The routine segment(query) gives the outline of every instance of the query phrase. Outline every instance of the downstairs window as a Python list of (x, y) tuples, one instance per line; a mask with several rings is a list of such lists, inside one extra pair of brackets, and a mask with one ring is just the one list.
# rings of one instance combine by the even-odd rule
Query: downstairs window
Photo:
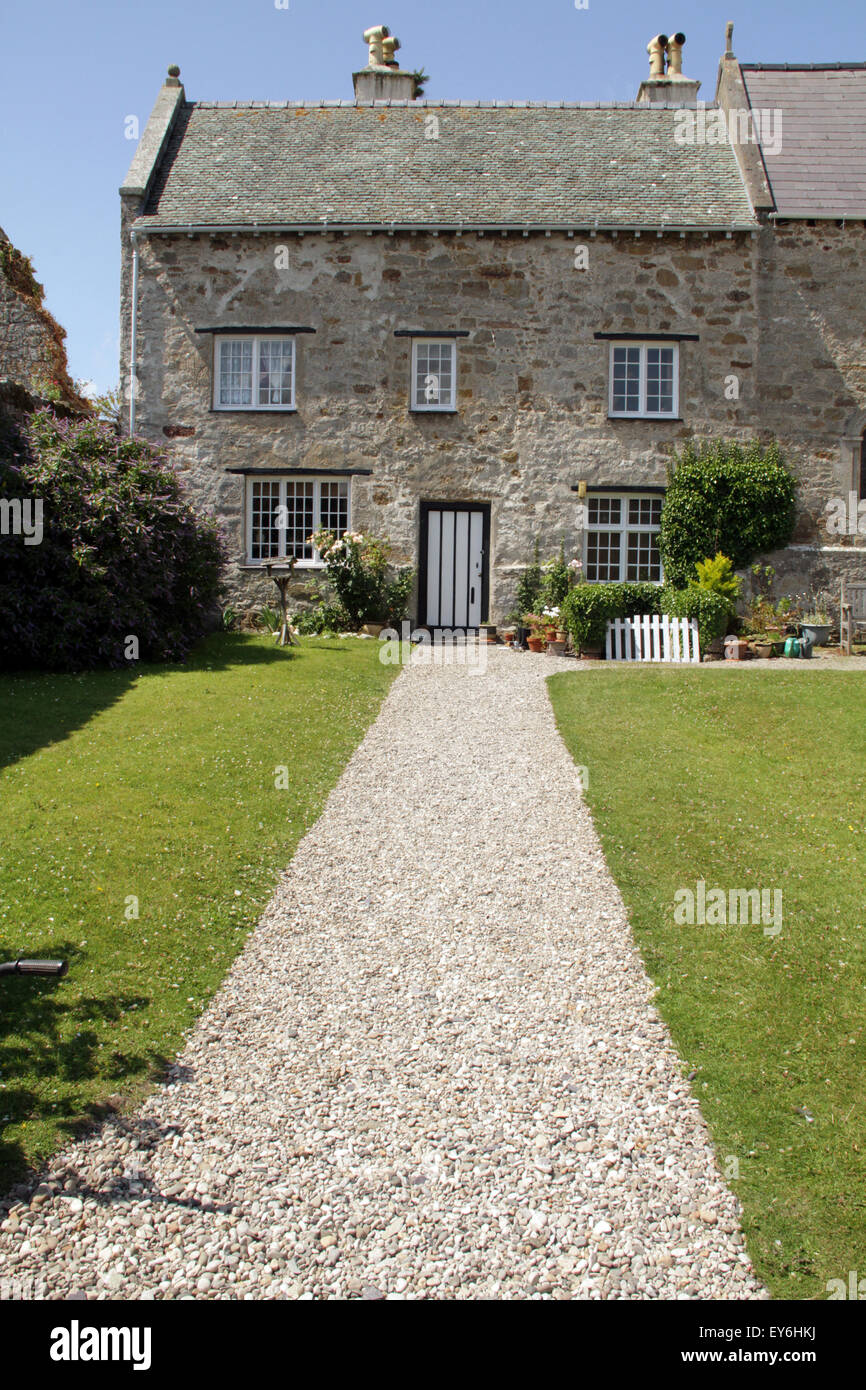
[(661, 583), (663, 576), (658, 544), (658, 536), (663, 500), (661, 496), (608, 494), (588, 497), (586, 504), (585, 541), (585, 579), (590, 582), (646, 581)]
[(319, 529), (329, 530), (339, 537), (347, 531), (349, 523), (349, 480), (345, 478), (247, 478), (247, 558), (252, 565), (295, 558), (300, 566), (315, 567), (324, 563), (309, 538)]

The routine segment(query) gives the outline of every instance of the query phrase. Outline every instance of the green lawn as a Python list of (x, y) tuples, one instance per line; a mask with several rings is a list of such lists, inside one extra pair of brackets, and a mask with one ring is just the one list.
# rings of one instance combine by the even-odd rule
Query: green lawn
[[(15, 978), (0, 984), (0, 1188), (51, 1151), (108, 1102), (129, 1104), (159, 1075), (223, 977), (286, 866), (376, 712), (397, 668), (381, 666), (375, 642), (308, 639), (292, 652), (276, 649), (271, 638), (219, 635), (208, 640), (187, 665), (70, 676), (32, 675), (0, 678), (0, 959), (26, 954), (69, 957), (70, 974), (63, 982)], [(288, 789), (277, 789), (275, 769), (288, 766)]]
[[(622, 670), (555, 675), (549, 685), (560, 729), (576, 762), (588, 768), (588, 801), (650, 974), (659, 988), (658, 1000), (702, 1105), (723, 1171), (740, 1173), (732, 1184), (744, 1206), (746, 1235), (757, 1269), (777, 1298), (827, 1298), (826, 1281), (866, 1273), (866, 1189), (863, 1184), (866, 1119), (864, 1068), (864, 912), (866, 806), (866, 679), (844, 672), (712, 671)], [(703, 880), (710, 887), (782, 889), (782, 928), (777, 936), (766, 936), (762, 925), (674, 925), (675, 892)]]

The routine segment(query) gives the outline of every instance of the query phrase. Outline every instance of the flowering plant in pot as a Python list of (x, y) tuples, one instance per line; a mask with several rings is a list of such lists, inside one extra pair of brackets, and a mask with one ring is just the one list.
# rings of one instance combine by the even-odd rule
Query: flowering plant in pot
[(546, 607), (542, 611), (541, 618), (545, 623), (544, 635), (547, 641), (565, 641), (566, 635), (561, 626), (560, 610), (559, 606)]
[(549, 625), (549, 620), (543, 615), (528, 612), (524, 617), (524, 623), (529, 629), (529, 635), (527, 639), (527, 645), (531, 651), (538, 652), (543, 650), (547, 639), (546, 635)]

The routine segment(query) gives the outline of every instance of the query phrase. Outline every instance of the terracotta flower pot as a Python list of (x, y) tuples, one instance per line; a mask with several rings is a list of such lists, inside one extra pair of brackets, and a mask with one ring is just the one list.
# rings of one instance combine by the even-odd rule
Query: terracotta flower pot
[(540, 637), (536, 637), (530, 636), (527, 640), (527, 645), (530, 651), (539, 653), (543, 650), (544, 644), (544, 640)]

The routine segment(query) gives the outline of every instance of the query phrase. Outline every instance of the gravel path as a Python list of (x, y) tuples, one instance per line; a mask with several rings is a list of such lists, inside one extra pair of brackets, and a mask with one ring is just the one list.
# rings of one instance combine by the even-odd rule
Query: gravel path
[(66, 1150), (40, 1187), (0, 1216), (0, 1280), (20, 1296), (111, 1298), (436, 1297), (765, 1298), (745, 1254), (735, 1200), (719, 1175), (701, 1116), (665, 1030), (580, 791), (576, 770), (556, 732), (543, 677), (575, 663), (496, 649), (486, 674), (427, 666), (403, 671), (311, 833), (304, 839), (268, 910), (165, 1085), (135, 1115)]

